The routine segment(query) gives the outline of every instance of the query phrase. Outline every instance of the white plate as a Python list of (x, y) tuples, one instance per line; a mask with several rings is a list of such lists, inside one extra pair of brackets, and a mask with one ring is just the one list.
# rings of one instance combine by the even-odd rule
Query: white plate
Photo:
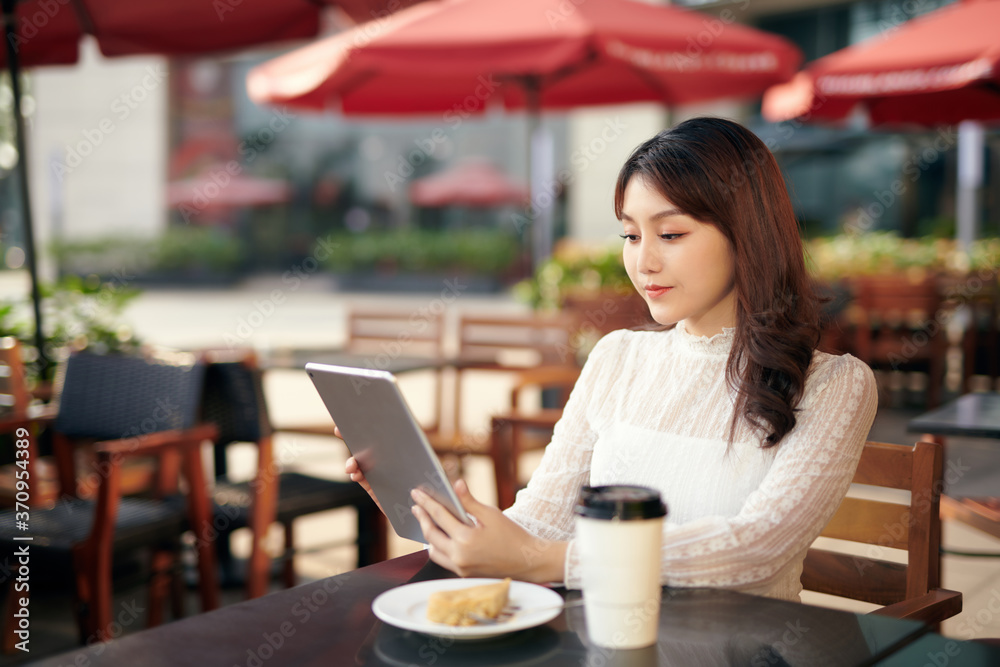
[(390, 625), (407, 630), (444, 637), (460, 639), (476, 639), (490, 637), (533, 627), (546, 623), (560, 614), (564, 602), (561, 596), (552, 590), (531, 583), (512, 581), (510, 585), (508, 608), (516, 607), (524, 611), (516, 611), (510, 616), (496, 623), (470, 626), (451, 626), (430, 621), (426, 617), (427, 600), (433, 592), (499, 582), (501, 579), (475, 578), (458, 578), (426, 581), (409, 584), (384, 592), (373, 601), (372, 608), (377, 618)]

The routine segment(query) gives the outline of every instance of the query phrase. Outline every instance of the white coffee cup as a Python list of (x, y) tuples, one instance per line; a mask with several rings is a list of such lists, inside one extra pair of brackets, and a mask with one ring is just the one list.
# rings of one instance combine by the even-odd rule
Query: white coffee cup
[(666, 515), (666, 508), (656, 490), (639, 486), (616, 485), (582, 488), (575, 508), (577, 549), (581, 559), (584, 605), (588, 636), (594, 645), (607, 648), (626, 649), (646, 647), (656, 643), (661, 593), (660, 574), (663, 519)]

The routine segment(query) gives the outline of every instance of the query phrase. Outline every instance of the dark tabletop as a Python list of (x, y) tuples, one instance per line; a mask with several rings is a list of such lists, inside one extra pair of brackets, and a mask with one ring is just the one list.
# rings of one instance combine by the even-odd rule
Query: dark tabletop
[(1000, 663), (1000, 645), (991, 645), (974, 641), (959, 641), (936, 634), (928, 634), (878, 663), (879, 667), (922, 667), (926, 665), (954, 667), (997, 667)]
[(907, 428), (909, 432), (926, 433), (947, 436), (962, 436), (1000, 439), (1000, 393), (971, 393), (964, 395), (910, 421)]
[(448, 362), (430, 357), (409, 357), (385, 353), (365, 355), (355, 354), (339, 349), (281, 349), (273, 352), (261, 359), (261, 366), (265, 369), (287, 369), (302, 370), (307, 363), (316, 363), (387, 371), (396, 374), (413, 371), (440, 368)]
[[(407, 582), (450, 577), (450, 573), (427, 561), (426, 552), (420, 552), (157, 627), (36, 663), (40, 665), (201, 665), (241, 666), (284, 665), (485, 665), (809, 665), (869, 665), (918, 639), (927, 629), (918, 623), (878, 616), (866, 616), (720, 590), (704, 589), (664, 589), (658, 644), (650, 648), (619, 652), (589, 646), (582, 607), (571, 607), (546, 625), (486, 640), (456, 641), (396, 629), (375, 619), (370, 607), (379, 593)], [(566, 597), (579, 597), (579, 592), (554, 589)]]

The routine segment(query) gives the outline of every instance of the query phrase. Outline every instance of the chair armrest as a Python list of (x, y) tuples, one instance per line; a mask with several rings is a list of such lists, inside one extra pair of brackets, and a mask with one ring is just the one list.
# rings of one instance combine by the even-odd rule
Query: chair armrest
[(935, 624), (957, 615), (962, 611), (962, 593), (940, 588), (936, 588), (921, 596), (883, 607), (870, 613), (877, 615), (881, 615), (904, 619), (917, 620), (929, 624)]
[(493, 418), (494, 422), (500, 421), (527, 427), (552, 428), (562, 415), (563, 411), (561, 408), (551, 408), (529, 413), (512, 412), (496, 415)]
[(19, 428), (26, 428), (36, 424), (48, 424), (54, 421), (58, 411), (52, 406), (46, 406), (42, 411), (20, 411), (8, 414), (0, 418), (0, 433), (8, 433), (14, 431)]
[(206, 440), (215, 440), (219, 429), (213, 424), (200, 424), (188, 429), (178, 429), (151, 433), (130, 438), (99, 442), (95, 444), (95, 452), (100, 453), (106, 453), (124, 457), (136, 455), (148, 456), (161, 454), (166, 451), (173, 450), (181, 450), (200, 445)]

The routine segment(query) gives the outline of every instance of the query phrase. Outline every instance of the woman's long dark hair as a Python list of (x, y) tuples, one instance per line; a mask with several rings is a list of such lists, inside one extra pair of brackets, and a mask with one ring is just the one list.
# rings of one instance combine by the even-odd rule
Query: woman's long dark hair
[(632, 177), (638, 177), (686, 214), (699, 221), (714, 225), (729, 241), (734, 261), (736, 326), (734, 342), (726, 364), (727, 383), (737, 392), (734, 417), (730, 429), (730, 442), (741, 418), (764, 433), (763, 447), (775, 446), (796, 425), (795, 409), (803, 395), (808, 369), (820, 336), (818, 299), (812, 289), (806, 271), (797, 222), (783, 179), (773, 155), (759, 138), (737, 123), (717, 118), (694, 118), (662, 132), (635, 149), (618, 175), (614, 204), (616, 217), (621, 218), (625, 190)]

